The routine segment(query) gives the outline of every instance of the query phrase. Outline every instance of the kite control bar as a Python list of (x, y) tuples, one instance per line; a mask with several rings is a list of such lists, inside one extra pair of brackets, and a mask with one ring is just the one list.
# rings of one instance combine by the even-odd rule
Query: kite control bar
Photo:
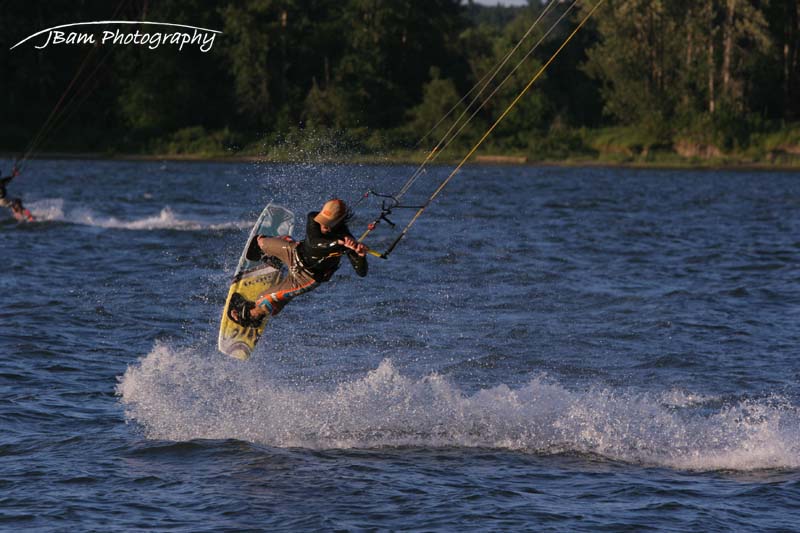
[[(395, 228), (396, 224), (387, 217), (392, 214), (392, 209), (420, 209), (426, 206), (420, 206), (400, 205), (399, 199), (394, 195), (378, 193), (370, 189), (363, 195), (362, 200), (370, 195), (383, 198), (379, 215), (367, 227), (367, 229), (357, 241), (362, 242), (377, 226), (381, 221), (385, 221), (390, 227)], [(405, 233), (405, 230), (392, 244), (386, 252), (382, 253), (369, 249), (368, 254), (387, 260), (389, 252), (391, 252)]]

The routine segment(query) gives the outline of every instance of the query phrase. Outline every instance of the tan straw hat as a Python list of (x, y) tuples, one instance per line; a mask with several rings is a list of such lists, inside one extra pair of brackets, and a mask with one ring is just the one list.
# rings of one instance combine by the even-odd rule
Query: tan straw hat
[(340, 223), (347, 216), (347, 207), (344, 201), (337, 199), (332, 199), (325, 203), (321, 211), (314, 217), (314, 221), (322, 225), (333, 227)]

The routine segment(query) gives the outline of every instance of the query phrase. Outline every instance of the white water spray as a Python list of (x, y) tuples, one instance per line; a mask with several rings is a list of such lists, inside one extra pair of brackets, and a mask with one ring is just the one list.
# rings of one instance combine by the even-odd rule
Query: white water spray
[(742, 401), (710, 410), (700, 396), (670, 391), (659, 395), (598, 387), (580, 391), (571, 390), (544, 376), (533, 377), (526, 385), (515, 389), (502, 385), (469, 394), (436, 373), (416, 380), (399, 373), (388, 359), (362, 378), (346, 382), (331, 390), (275, 383), (247, 364), (158, 345), (145, 358), (128, 368), (117, 389), (129, 419), (140, 426), (148, 438), (181, 441), (195, 439), (237, 439), (267, 446), (325, 448), (371, 448), (405, 446), (464, 448), (482, 447), (546, 454), (565, 452), (595, 454), (613, 460), (691, 470), (745, 470), (800, 467), (800, 409), (781, 397)]

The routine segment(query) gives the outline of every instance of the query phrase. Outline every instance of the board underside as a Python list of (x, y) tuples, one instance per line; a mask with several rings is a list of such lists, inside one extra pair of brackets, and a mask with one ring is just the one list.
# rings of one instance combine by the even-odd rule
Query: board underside
[(247, 239), (223, 308), (218, 339), (218, 348), (222, 353), (244, 361), (250, 357), (267, 324), (269, 317), (265, 318), (257, 328), (244, 327), (232, 321), (227, 314), (233, 296), (236, 292), (252, 302), (260, 295), (279, 283), (286, 276), (285, 267), (279, 268), (273, 262), (253, 261), (246, 259), (247, 246), (256, 235), (275, 236), (291, 235), (294, 224), (294, 214), (286, 208), (270, 204), (262, 212)]

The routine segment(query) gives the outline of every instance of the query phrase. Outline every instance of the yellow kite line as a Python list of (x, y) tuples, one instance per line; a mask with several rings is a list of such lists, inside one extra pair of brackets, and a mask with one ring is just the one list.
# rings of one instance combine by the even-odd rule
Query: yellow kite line
[(35, 37), (49, 31), (76, 26), (89, 25), (102, 25), (125, 24), (144, 24), (159, 25), (186, 28), (221, 34), (222, 31), (187, 25), (170, 23), (141, 21), (119, 21), (95, 21), (74, 23), (56, 26), (42, 30), (29, 36), (16, 44), (8, 50), (12, 50), (18, 46)]

